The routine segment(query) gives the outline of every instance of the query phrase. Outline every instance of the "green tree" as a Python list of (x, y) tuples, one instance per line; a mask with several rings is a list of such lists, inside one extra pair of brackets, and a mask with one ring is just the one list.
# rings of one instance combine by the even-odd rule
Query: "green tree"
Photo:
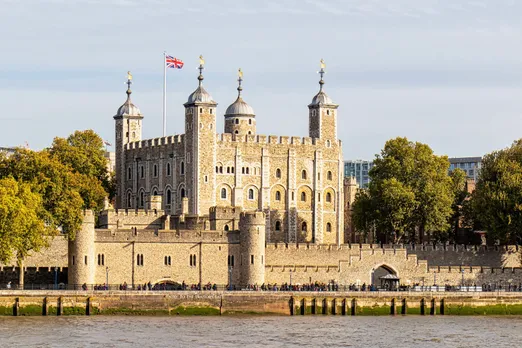
[(37, 251), (47, 245), (47, 237), (53, 234), (54, 231), (45, 224), (43, 219), (44, 213), (41, 202), (42, 198), (38, 193), (32, 192), (29, 184), (18, 182), (11, 177), (0, 179), (0, 262), (7, 264), (15, 257), (20, 264), (25, 256), (32, 250)]
[(71, 238), (74, 238), (75, 232), (79, 230), (83, 219), (82, 214), (82, 208), (86, 207), (80, 193), (78, 185), (79, 178), (72, 172), (69, 167), (50, 157), (49, 152), (45, 151), (38, 152), (22, 149), (17, 149), (13, 154), (8, 157), (4, 156), (0, 161), (0, 178), (12, 177), (18, 181), (30, 185), (32, 192), (38, 193), (42, 197), (41, 204), (43, 209), (42, 218), (45, 224), (54, 230), (62, 228), (65, 233), (69, 234)]
[(105, 152), (103, 140), (93, 130), (87, 130), (83, 131), (76, 131), (66, 139), (57, 137), (53, 141), (53, 143), (49, 150), (51, 157), (70, 167), (75, 174), (79, 174), (78, 184), (81, 186), (81, 192), (82, 196), (86, 202), (85, 207), (91, 209), (101, 210), (103, 207), (103, 201), (106, 196), (113, 197), (115, 193), (114, 181), (111, 175), (107, 170), (107, 159), (105, 156)]
[[(405, 234), (411, 241), (417, 236), (423, 242), (425, 233), (443, 233), (448, 230), (448, 220), (451, 215), (451, 206), (453, 199), (451, 188), (451, 180), (448, 174), (449, 162), (446, 156), (436, 156), (426, 144), (412, 142), (405, 138), (400, 137), (386, 142), (384, 148), (374, 161), (374, 166), (369, 174), (371, 179), (368, 189), (368, 197), (372, 204), (364, 203), (373, 209), (373, 222), (377, 229), (379, 234), (396, 241), (401, 239)], [(359, 216), (354, 216), (355, 221), (359, 220)], [(362, 213), (359, 209), (355, 214)]]
[(451, 183), (451, 190), (453, 197), (453, 201), (451, 206), (452, 212), (449, 222), (449, 229), (447, 233), (437, 236), (439, 240), (444, 241), (451, 240), (455, 242), (459, 230), (463, 227), (467, 227), (465, 216), (465, 205), (470, 196), (467, 190), (467, 184), (466, 186), (467, 177), (466, 173), (461, 169), (457, 168), (450, 173)]
[(487, 231), (486, 237), (489, 243), (498, 242), (502, 243), (515, 242), (522, 243), (522, 139), (513, 143), (511, 147), (490, 153), (483, 158), (481, 169), (475, 190), (472, 195), (472, 211), (475, 228), (479, 226)]

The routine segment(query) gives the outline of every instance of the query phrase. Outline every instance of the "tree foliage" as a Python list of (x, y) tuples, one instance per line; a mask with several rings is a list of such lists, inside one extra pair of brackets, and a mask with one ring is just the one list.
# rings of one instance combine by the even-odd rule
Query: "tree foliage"
[(436, 156), (427, 144), (415, 143), (401, 137), (387, 141), (384, 148), (374, 161), (374, 166), (369, 173), (371, 180), (366, 194), (357, 196), (364, 201), (354, 203), (354, 222), (356, 229), (361, 230), (367, 228), (369, 224), (375, 226), (377, 233), (398, 243), (405, 235), (412, 241), (418, 234), (422, 240), (425, 233), (442, 232), (447, 231), (449, 226), (448, 220), (452, 212), (451, 205), (453, 201), (452, 182), (448, 174), (449, 163), (446, 156)]
[(472, 195), (472, 213), (475, 225), (486, 230), (488, 242), (498, 242), (502, 243), (513, 242), (522, 242), (522, 139), (513, 143), (511, 147), (488, 154), (482, 159), (482, 166), (475, 190)]
[(43, 218), (45, 214), (42, 208), (40, 195), (31, 191), (31, 185), (24, 183), (18, 182), (12, 177), (0, 179), (0, 262), (8, 264), (15, 256), (19, 262), (27, 255), (30, 250), (38, 250), (42, 247), (47, 245), (47, 237), (53, 233), (53, 230), (46, 225)]

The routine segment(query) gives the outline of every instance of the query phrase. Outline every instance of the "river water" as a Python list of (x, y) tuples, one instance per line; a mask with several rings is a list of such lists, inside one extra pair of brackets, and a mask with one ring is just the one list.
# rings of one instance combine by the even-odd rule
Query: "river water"
[(522, 347), (522, 317), (423, 317), (419, 316), (371, 317), (312, 316), (286, 317), (254, 316), (220, 317), (154, 317), (132, 316), (94, 316), (90, 317), (0, 317), (0, 347), (191, 347), (361, 347), (425, 347)]

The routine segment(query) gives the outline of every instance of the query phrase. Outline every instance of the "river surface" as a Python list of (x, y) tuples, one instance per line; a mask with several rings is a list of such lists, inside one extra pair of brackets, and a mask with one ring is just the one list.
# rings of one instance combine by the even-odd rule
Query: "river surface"
[(225, 317), (155, 317), (133, 316), (95, 316), (87, 317), (0, 317), (0, 347), (191, 347), (368, 347), (401, 347), (522, 347), (522, 317), (423, 317), (419, 316), (373, 317), (339, 317), (329, 316), (269, 317), (265, 316)]

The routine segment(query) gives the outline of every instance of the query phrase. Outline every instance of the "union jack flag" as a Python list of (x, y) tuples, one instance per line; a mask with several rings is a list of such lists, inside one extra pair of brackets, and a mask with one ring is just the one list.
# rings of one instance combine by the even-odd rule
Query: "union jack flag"
[(184, 64), (181, 60), (171, 56), (167, 55), (165, 57), (166, 68), (173, 68), (180, 69), (182, 68)]

